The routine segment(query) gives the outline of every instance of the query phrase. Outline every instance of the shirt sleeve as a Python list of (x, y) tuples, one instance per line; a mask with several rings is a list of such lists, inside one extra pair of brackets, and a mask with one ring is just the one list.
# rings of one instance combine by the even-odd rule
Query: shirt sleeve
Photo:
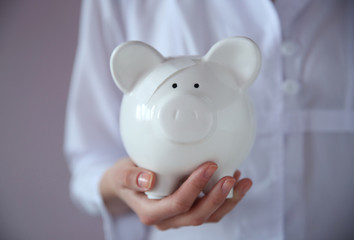
[[(109, 59), (113, 48), (123, 41), (123, 35), (122, 28), (117, 27), (119, 23), (116, 19), (109, 19), (110, 13), (115, 10), (108, 1), (84, 0), (82, 4), (78, 44), (67, 105), (64, 147), (65, 153), (71, 173), (70, 192), (74, 203), (82, 209), (92, 215), (97, 215), (103, 217), (106, 239), (110, 239), (113, 231), (112, 227), (115, 223), (105, 208), (99, 190), (99, 183), (104, 172), (126, 153), (121, 142), (119, 128), (119, 117), (121, 94), (113, 82), (109, 68)], [(115, 29), (111, 29), (114, 23)]]

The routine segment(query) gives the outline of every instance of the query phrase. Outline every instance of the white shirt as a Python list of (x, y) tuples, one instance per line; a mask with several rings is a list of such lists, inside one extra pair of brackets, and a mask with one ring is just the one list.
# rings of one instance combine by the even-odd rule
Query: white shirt
[[(165, 239), (204, 239), (348, 239), (354, 235), (354, 58), (354, 1), (316, 0), (279, 0), (274, 4), (268, 0), (249, 1), (213, 0), (198, 1), (184, 0), (110, 1), (84, 0), (83, 4), (78, 48), (68, 103), (65, 148), (72, 174), (71, 191), (74, 201), (91, 214), (101, 214), (104, 221), (106, 239), (146, 239), (150, 240)], [(215, 42), (224, 38), (238, 35), (249, 36), (259, 45), (263, 56), (261, 74), (249, 91), (254, 102), (258, 125), (256, 141), (250, 156), (241, 167), (242, 175), (252, 179), (254, 184), (240, 204), (219, 223), (164, 231), (142, 225), (133, 213), (119, 218), (112, 218), (105, 209), (98, 190), (98, 184), (104, 171), (120, 158), (126, 155), (119, 134), (119, 109), (122, 95), (113, 83), (109, 70), (109, 57), (114, 47), (127, 40), (140, 40), (152, 45), (165, 56), (186, 55), (204, 55)]]

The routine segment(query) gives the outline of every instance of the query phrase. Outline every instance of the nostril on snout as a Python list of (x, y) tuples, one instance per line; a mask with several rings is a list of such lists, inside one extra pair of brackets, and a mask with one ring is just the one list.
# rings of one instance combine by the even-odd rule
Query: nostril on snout
[(173, 115), (173, 119), (176, 120), (178, 119), (179, 111), (178, 109), (174, 111)]
[(198, 113), (195, 109), (193, 112), (193, 114), (194, 120), (198, 120)]

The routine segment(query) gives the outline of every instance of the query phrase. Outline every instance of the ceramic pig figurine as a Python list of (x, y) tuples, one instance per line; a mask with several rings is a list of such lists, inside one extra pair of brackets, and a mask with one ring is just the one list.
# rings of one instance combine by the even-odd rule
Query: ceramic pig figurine
[[(165, 58), (157, 50), (142, 42), (134, 41), (123, 43), (114, 50), (111, 56), (110, 66), (112, 75), (117, 86), (124, 94), (121, 106), (120, 125), (122, 140), (128, 154), (137, 165), (155, 172), (157, 176), (156, 183), (153, 189), (145, 194), (151, 199), (160, 199), (172, 193), (178, 187), (182, 180), (200, 165), (207, 161), (213, 161), (218, 165), (218, 169), (203, 192), (208, 192), (217, 181), (224, 176), (232, 176), (237, 167), (247, 156), (253, 143), (255, 132), (255, 124), (250, 101), (247, 95), (247, 89), (255, 80), (259, 72), (261, 61), (261, 54), (256, 44), (250, 39), (243, 37), (233, 37), (217, 42), (202, 58), (190, 57)], [(232, 191), (227, 197), (232, 197)]]

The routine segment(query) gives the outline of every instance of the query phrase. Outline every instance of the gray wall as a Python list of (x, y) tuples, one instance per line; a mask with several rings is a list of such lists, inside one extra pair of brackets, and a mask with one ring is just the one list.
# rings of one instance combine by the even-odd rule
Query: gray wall
[(101, 221), (97, 218), (89, 217), (75, 208), (70, 200), (68, 188), (69, 180), (69, 172), (62, 151), (63, 131), (66, 100), (76, 45), (80, 7), (81, 2), (77, 0), (62, 0), (58, 1), (38, 0), (0, 0), (0, 163), (0, 239), (28, 240), (83, 239), (102, 239)]

